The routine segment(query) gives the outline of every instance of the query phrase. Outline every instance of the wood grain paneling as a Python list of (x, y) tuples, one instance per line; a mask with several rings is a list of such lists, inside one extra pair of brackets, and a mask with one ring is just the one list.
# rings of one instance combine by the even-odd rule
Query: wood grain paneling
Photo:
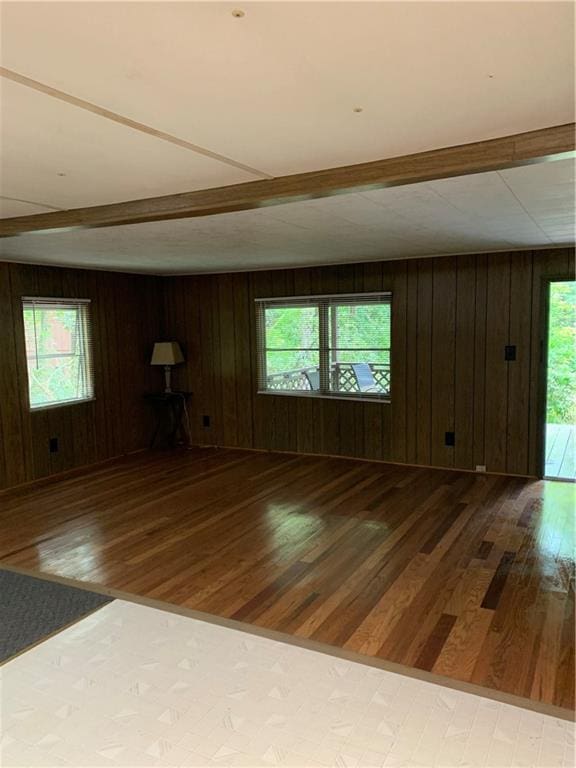
[(506, 464), (508, 472), (521, 473), (521, 468), (527, 466), (528, 460), (529, 441), (527, 437), (529, 433), (530, 369), (532, 322), (532, 306), (533, 260), (530, 253), (513, 254), (510, 279), (509, 344), (516, 346), (517, 352), (516, 360), (508, 363), (508, 403), (506, 437)]
[[(540, 313), (540, 279), (547, 274), (573, 276), (573, 249), (532, 251), (298, 269), (165, 279), (167, 335), (173, 335), (194, 351), (185, 367), (176, 371), (176, 380), (184, 383), (192, 371), (202, 371), (192, 408), (193, 434), (204, 444), (348, 456), (467, 469), (486, 464), (488, 471), (534, 475), (538, 474), (536, 413), (539, 397), (535, 359)], [(392, 351), (392, 396), (390, 404), (323, 400), (256, 394), (255, 298), (260, 297), (382, 290), (393, 291)], [(504, 345), (517, 345), (517, 361), (504, 361)], [(455, 447), (445, 446), (445, 432), (455, 431)], [(211, 428), (201, 428), (201, 415), (210, 415)]]
[(455, 315), (455, 361), (454, 380), (455, 384), (454, 399), (454, 427), (457, 438), (454, 448), (454, 466), (469, 467), (475, 466), (473, 453), (474, 419), (470, 417), (474, 413), (475, 371), (475, 353), (476, 269), (476, 256), (462, 256), (458, 261)]
[(8, 330), (7, 334), (4, 330), (0, 333), (0, 423), (1, 430), (0, 455), (2, 461), (0, 465), (0, 487), (16, 485), (25, 482), (28, 475), (27, 458), (24, 447), (23, 422), (19, 397), (19, 388), (21, 384), (21, 376), (17, 364), (15, 335), (11, 330), (15, 327), (11, 298), (12, 285), (11, 272), (7, 265), (0, 264), (0, 328)]
[(487, 286), (488, 263), (486, 254), (477, 255), (476, 262), (475, 294), (474, 315), (474, 390), (473, 433), (474, 455), (473, 466), (485, 465), (485, 446), (484, 442), (485, 430), (485, 398), (486, 376), (486, 344)]
[(488, 255), (488, 271), (486, 321), (485, 418), (485, 427), (484, 446), (486, 465), (491, 468), (498, 467), (506, 468), (506, 447), (507, 433), (506, 429), (508, 408), (508, 383), (509, 363), (504, 360), (504, 346), (508, 344), (510, 323), (510, 254), (505, 254)]
[[(446, 432), (454, 432), (455, 402), (455, 349), (457, 278), (458, 273), (456, 257), (434, 260), (433, 270), (432, 342), (431, 392), (432, 408), (431, 445), (431, 465), (453, 467), (455, 463), (455, 446), (446, 446), (445, 441)], [(461, 438), (457, 434), (456, 441)]]
[(407, 265), (407, 286), (406, 307), (415, 307), (415, 311), (407, 312), (406, 323), (406, 385), (405, 389), (406, 409), (406, 461), (411, 464), (417, 464), (417, 411), (409, 405), (417, 402), (418, 390), (418, 315), (419, 311), (418, 302), (418, 262), (410, 261)]
[[(162, 302), (159, 279), (123, 274), (0, 263), (0, 442), (0, 488), (11, 487), (147, 447), (151, 430), (151, 415), (142, 394), (160, 387), (160, 372), (148, 365), (152, 344), (160, 337)], [(94, 339), (95, 401), (31, 412), (28, 407), (26, 369), (21, 299), (25, 295), (90, 298)], [(60, 451), (51, 454), (48, 448), (49, 437), (58, 437)]]
[(433, 263), (427, 260), (418, 262), (417, 314), (417, 330), (416, 351), (417, 385), (416, 401), (410, 405), (417, 413), (417, 446), (416, 463), (425, 465), (431, 462), (431, 410), (432, 397), (431, 393), (432, 375), (432, 285)]

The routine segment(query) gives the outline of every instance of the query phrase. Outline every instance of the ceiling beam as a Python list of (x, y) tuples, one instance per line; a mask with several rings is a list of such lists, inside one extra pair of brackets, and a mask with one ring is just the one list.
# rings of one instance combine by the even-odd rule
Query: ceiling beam
[(42, 232), (60, 229), (77, 229), (101, 227), (211, 215), (331, 196), (338, 194), (403, 185), (498, 170), (575, 156), (575, 124), (569, 124), (500, 138), (366, 163), (215, 188), (113, 204), (11, 218), (0, 220), (0, 236), (11, 236), (29, 232)]

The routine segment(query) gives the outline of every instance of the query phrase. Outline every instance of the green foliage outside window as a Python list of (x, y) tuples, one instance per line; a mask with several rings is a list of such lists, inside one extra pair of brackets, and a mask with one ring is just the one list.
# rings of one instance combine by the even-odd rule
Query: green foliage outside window
[(391, 306), (389, 302), (382, 304), (348, 305), (339, 305), (331, 308), (332, 316), (330, 344), (332, 349), (332, 362), (362, 362), (386, 364), (390, 364), (391, 328)]
[(562, 424), (576, 424), (576, 282), (571, 282), (552, 282), (550, 293), (550, 315), (549, 324), (548, 357), (547, 423)]
[(318, 366), (319, 362), (318, 346), (319, 342), (319, 313), (317, 307), (279, 307), (266, 309), (265, 318), (267, 354), (266, 356), (268, 375), (291, 370)]

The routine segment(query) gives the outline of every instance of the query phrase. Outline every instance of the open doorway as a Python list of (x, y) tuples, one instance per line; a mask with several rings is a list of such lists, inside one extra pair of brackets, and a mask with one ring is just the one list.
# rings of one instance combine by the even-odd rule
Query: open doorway
[(576, 480), (576, 281), (553, 281), (548, 282), (548, 305), (549, 309), (547, 337), (546, 402), (544, 477), (552, 479)]

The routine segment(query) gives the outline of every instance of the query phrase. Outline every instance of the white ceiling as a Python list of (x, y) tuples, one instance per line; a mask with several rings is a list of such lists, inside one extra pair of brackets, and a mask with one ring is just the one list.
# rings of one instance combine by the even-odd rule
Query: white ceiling
[(2, 195), (61, 208), (72, 208), (167, 194), (174, 192), (253, 180), (253, 175), (140, 132), (133, 130), (3, 78), (1, 85), (2, 110), (0, 120), (2, 131), (1, 147)]
[[(0, 76), (0, 216), (9, 217), (163, 195), (360, 162), (481, 140), (574, 121), (574, 4), (568, 2), (252, 2), (1, 2), (1, 66), (37, 82), (26, 85)], [(293, 265), (573, 243), (573, 166), (569, 161), (503, 172), (218, 216), (67, 233), (57, 232), (1, 240), (3, 259), (164, 273)], [(233, 8), (244, 9), (244, 18), (233, 18)], [(141, 123), (140, 129), (121, 123), (126, 119)]]
[[(0, 9), (2, 26), (1, 66), (51, 87), (274, 176), (367, 161), (496, 137), (571, 122), (574, 117), (574, 4), (568, 2), (249, 2), (217, 2), (3, 2)], [(58, 207), (78, 207), (223, 185), (255, 177), (221, 161), (207, 158), (2, 78), (2, 196)], [(244, 18), (233, 18), (231, 11), (238, 6), (246, 12)]]
[(269, 207), (263, 209), (187, 219), (103, 228), (22, 235), (0, 240), (1, 258), (8, 260), (167, 274), (239, 270), (309, 265), (535, 247), (551, 247), (574, 243), (575, 163), (571, 159), (508, 170)]

